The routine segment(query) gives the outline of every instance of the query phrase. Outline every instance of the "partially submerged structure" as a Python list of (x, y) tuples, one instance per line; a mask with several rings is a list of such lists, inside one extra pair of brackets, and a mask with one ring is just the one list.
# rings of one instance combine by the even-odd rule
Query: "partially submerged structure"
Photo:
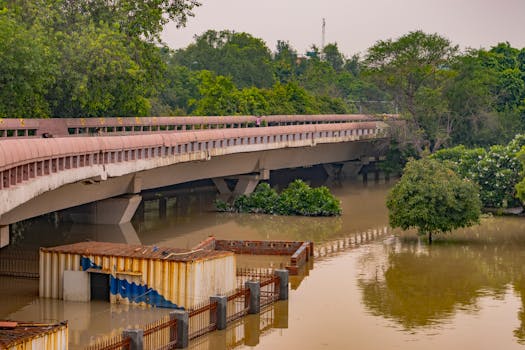
[(304, 265), (308, 261), (313, 258), (313, 242), (293, 241), (269, 241), (247, 240), (222, 240), (211, 236), (199, 244), (193, 249), (204, 249), (210, 251), (229, 251), (236, 254), (257, 255), (273, 255), (290, 256), (289, 264), (285, 266), (291, 275), (297, 275), (300, 267)]
[(56, 324), (46, 324), (30, 322), (0, 321), (0, 348), (9, 350), (30, 349), (50, 349), (63, 350), (68, 349), (68, 327), (67, 322), (63, 322)]
[(39, 296), (74, 301), (105, 300), (117, 303), (136, 303), (169, 308), (190, 308), (216, 294), (228, 292), (236, 288), (236, 263), (234, 253), (227, 251), (213, 251), (201, 249), (190, 250), (162, 247), (100, 242), (83, 242), (79, 243), (40, 249), (40, 275)]
[(61, 299), (72, 301), (106, 300), (115, 303), (134, 303), (168, 308), (189, 309), (215, 295), (224, 294), (237, 289), (237, 266), (235, 254), (266, 255), (277, 255), (290, 256), (290, 261), (286, 268), (293, 274), (297, 274), (300, 267), (313, 256), (313, 244), (309, 242), (285, 241), (263, 241), (219, 240), (214, 237), (210, 237), (191, 250), (163, 247), (100, 242), (84, 242), (48, 248), (41, 248), (39, 270), (40, 276), (39, 297)]

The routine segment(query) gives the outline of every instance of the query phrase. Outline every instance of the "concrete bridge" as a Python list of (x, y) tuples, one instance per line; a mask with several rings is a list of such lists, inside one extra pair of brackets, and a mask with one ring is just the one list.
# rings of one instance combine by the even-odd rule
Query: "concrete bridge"
[[(270, 171), (275, 170), (324, 164), (329, 173), (338, 172), (357, 173), (362, 165), (381, 156), (386, 149), (390, 126), (380, 118), (363, 115), (330, 115), (326, 116), (218, 117), (110, 118), (43, 120), (20, 120), (0, 119), (0, 188), (0, 213), (1, 247), (9, 243), (9, 224), (47, 213), (91, 203), (78, 214), (78, 221), (107, 224), (128, 223), (141, 201), (140, 191), (202, 179), (212, 179), (220, 192), (238, 194), (251, 192), (261, 179), (268, 179)], [(232, 192), (227, 185), (225, 178), (235, 177), (238, 181)]]

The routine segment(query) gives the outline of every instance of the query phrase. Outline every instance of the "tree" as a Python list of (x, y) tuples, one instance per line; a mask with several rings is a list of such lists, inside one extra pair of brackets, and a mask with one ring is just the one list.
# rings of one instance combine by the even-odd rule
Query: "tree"
[(389, 193), (387, 199), (387, 206), (389, 210), (389, 224), (394, 228), (398, 227), (404, 230), (415, 227), (421, 235), (428, 235), (429, 244), (432, 244), (432, 233), (447, 232), (458, 228), (471, 226), (479, 221), (481, 203), (476, 185), (468, 180), (462, 179), (451, 169), (439, 161), (428, 158), (417, 160), (412, 160), (407, 163), (402, 177)]
[(41, 27), (37, 26), (33, 29), (28, 29), (16, 19), (11, 10), (0, 8), (0, 118), (40, 118), (49, 116), (50, 110), (46, 95), (54, 81), (57, 68), (57, 61), (48, 48), (49, 43)]
[(143, 38), (148, 41), (160, 41), (160, 34), (163, 28), (169, 21), (173, 21), (179, 26), (184, 26), (188, 18), (193, 16), (192, 10), (197, 6), (201, 6), (199, 2), (195, 0), (144, 0), (140, 1), (128, 0), (59, 0), (51, 3), (60, 9), (66, 20), (67, 25), (82, 22), (86, 19), (94, 23), (105, 23), (113, 26), (117, 26), (126, 36), (136, 38)]
[(322, 49), (323, 53), (324, 59), (334, 70), (338, 72), (342, 70), (346, 61), (344, 56), (339, 50), (336, 42), (328, 44)]
[(452, 129), (448, 104), (444, 94), (446, 86), (455, 74), (451, 67), (453, 60), (457, 54), (458, 47), (451, 44), (449, 40), (436, 34), (427, 34), (421, 31), (415, 31), (403, 36), (396, 40), (379, 41), (369, 49), (365, 60), (367, 75), (370, 78), (394, 98), (407, 120), (413, 132), (413, 140), (414, 146), (420, 153), (426, 146), (431, 150), (437, 150), (447, 141)]
[(525, 204), (525, 146), (520, 149), (522, 150), (517, 154), (517, 157), (520, 161), (522, 165), (522, 174), (521, 172), (522, 180), (518, 183), (516, 184), (517, 198), (523, 203), (521, 204)]
[(463, 146), (440, 150), (431, 156), (440, 161), (446, 161), (458, 175), (475, 183), (479, 186), (479, 193), (481, 202), (484, 207), (497, 208), (502, 208), (513, 207), (520, 204), (516, 201), (516, 187), (521, 178), (523, 168), (517, 155), (520, 150), (525, 144), (525, 135), (517, 135), (514, 139), (506, 145), (496, 145), (492, 146), (487, 150), (480, 148), (472, 149), (468, 149)]
[(286, 41), (277, 40), (277, 44), (276, 51), (274, 55), (274, 67), (275, 75), (279, 83), (287, 83), (291, 81), (295, 78), (296, 74), (297, 67), (298, 57), (296, 50)]
[[(149, 52), (141, 46), (146, 44), (136, 41), (128, 42), (124, 34), (113, 28), (102, 24), (98, 25), (90, 24), (80, 30), (66, 35), (60, 44), (60, 54), (61, 72), (56, 76), (57, 82), (48, 96), (53, 106), (53, 116), (57, 117), (142, 116), (148, 115), (150, 106), (148, 99), (154, 92), (155, 83), (150, 74), (155, 74), (153, 69), (146, 69), (161, 56), (145, 58), (141, 55)], [(161, 71), (162, 62), (158, 61), (157, 65)]]
[(238, 90), (230, 78), (223, 76), (217, 76), (213, 73), (209, 71), (203, 70), (198, 74), (199, 84), (199, 92), (201, 96), (198, 100), (190, 101), (190, 104), (194, 104), (195, 108), (192, 113), (195, 115), (211, 116), (230, 115), (236, 115), (238, 112)]
[(207, 70), (215, 72), (218, 75), (229, 76), (237, 87), (241, 88), (254, 86), (259, 88), (272, 86), (274, 81), (271, 54), (263, 40), (255, 37), (247, 33), (238, 33), (231, 31), (219, 31), (210, 30), (197, 37), (195, 43), (191, 44), (186, 48), (177, 51), (175, 55), (176, 62), (193, 70)]

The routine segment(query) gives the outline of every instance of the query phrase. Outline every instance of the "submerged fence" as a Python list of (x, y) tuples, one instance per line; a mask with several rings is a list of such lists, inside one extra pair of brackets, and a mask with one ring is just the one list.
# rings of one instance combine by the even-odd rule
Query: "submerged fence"
[(210, 300), (197, 306), (190, 310), (176, 310), (169, 315), (159, 320), (144, 326), (140, 329), (125, 330), (121, 335), (89, 346), (84, 350), (109, 350), (116, 349), (139, 350), (158, 350), (165, 349), (186, 348), (189, 341), (212, 331), (224, 329), (229, 324), (248, 314), (259, 313), (260, 309), (278, 300), (286, 300), (288, 296), (288, 270), (276, 270), (271, 274), (266, 274), (261, 270), (243, 270), (238, 277), (245, 282), (244, 286), (240, 287), (226, 295), (212, 296)]
[(111, 338), (102, 340), (93, 345), (86, 347), (85, 350), (102, 350), (100, 349), (109, 350), (130, 350), (130, 346), (131, 338), (122, 334)]

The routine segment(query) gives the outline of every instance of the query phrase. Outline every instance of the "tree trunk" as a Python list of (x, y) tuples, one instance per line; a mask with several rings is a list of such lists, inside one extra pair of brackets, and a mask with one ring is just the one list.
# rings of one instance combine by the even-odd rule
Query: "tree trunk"
[(432, 243), (432, 232), (429, 232), (428, 241), (429, 245), (433, 244)]

